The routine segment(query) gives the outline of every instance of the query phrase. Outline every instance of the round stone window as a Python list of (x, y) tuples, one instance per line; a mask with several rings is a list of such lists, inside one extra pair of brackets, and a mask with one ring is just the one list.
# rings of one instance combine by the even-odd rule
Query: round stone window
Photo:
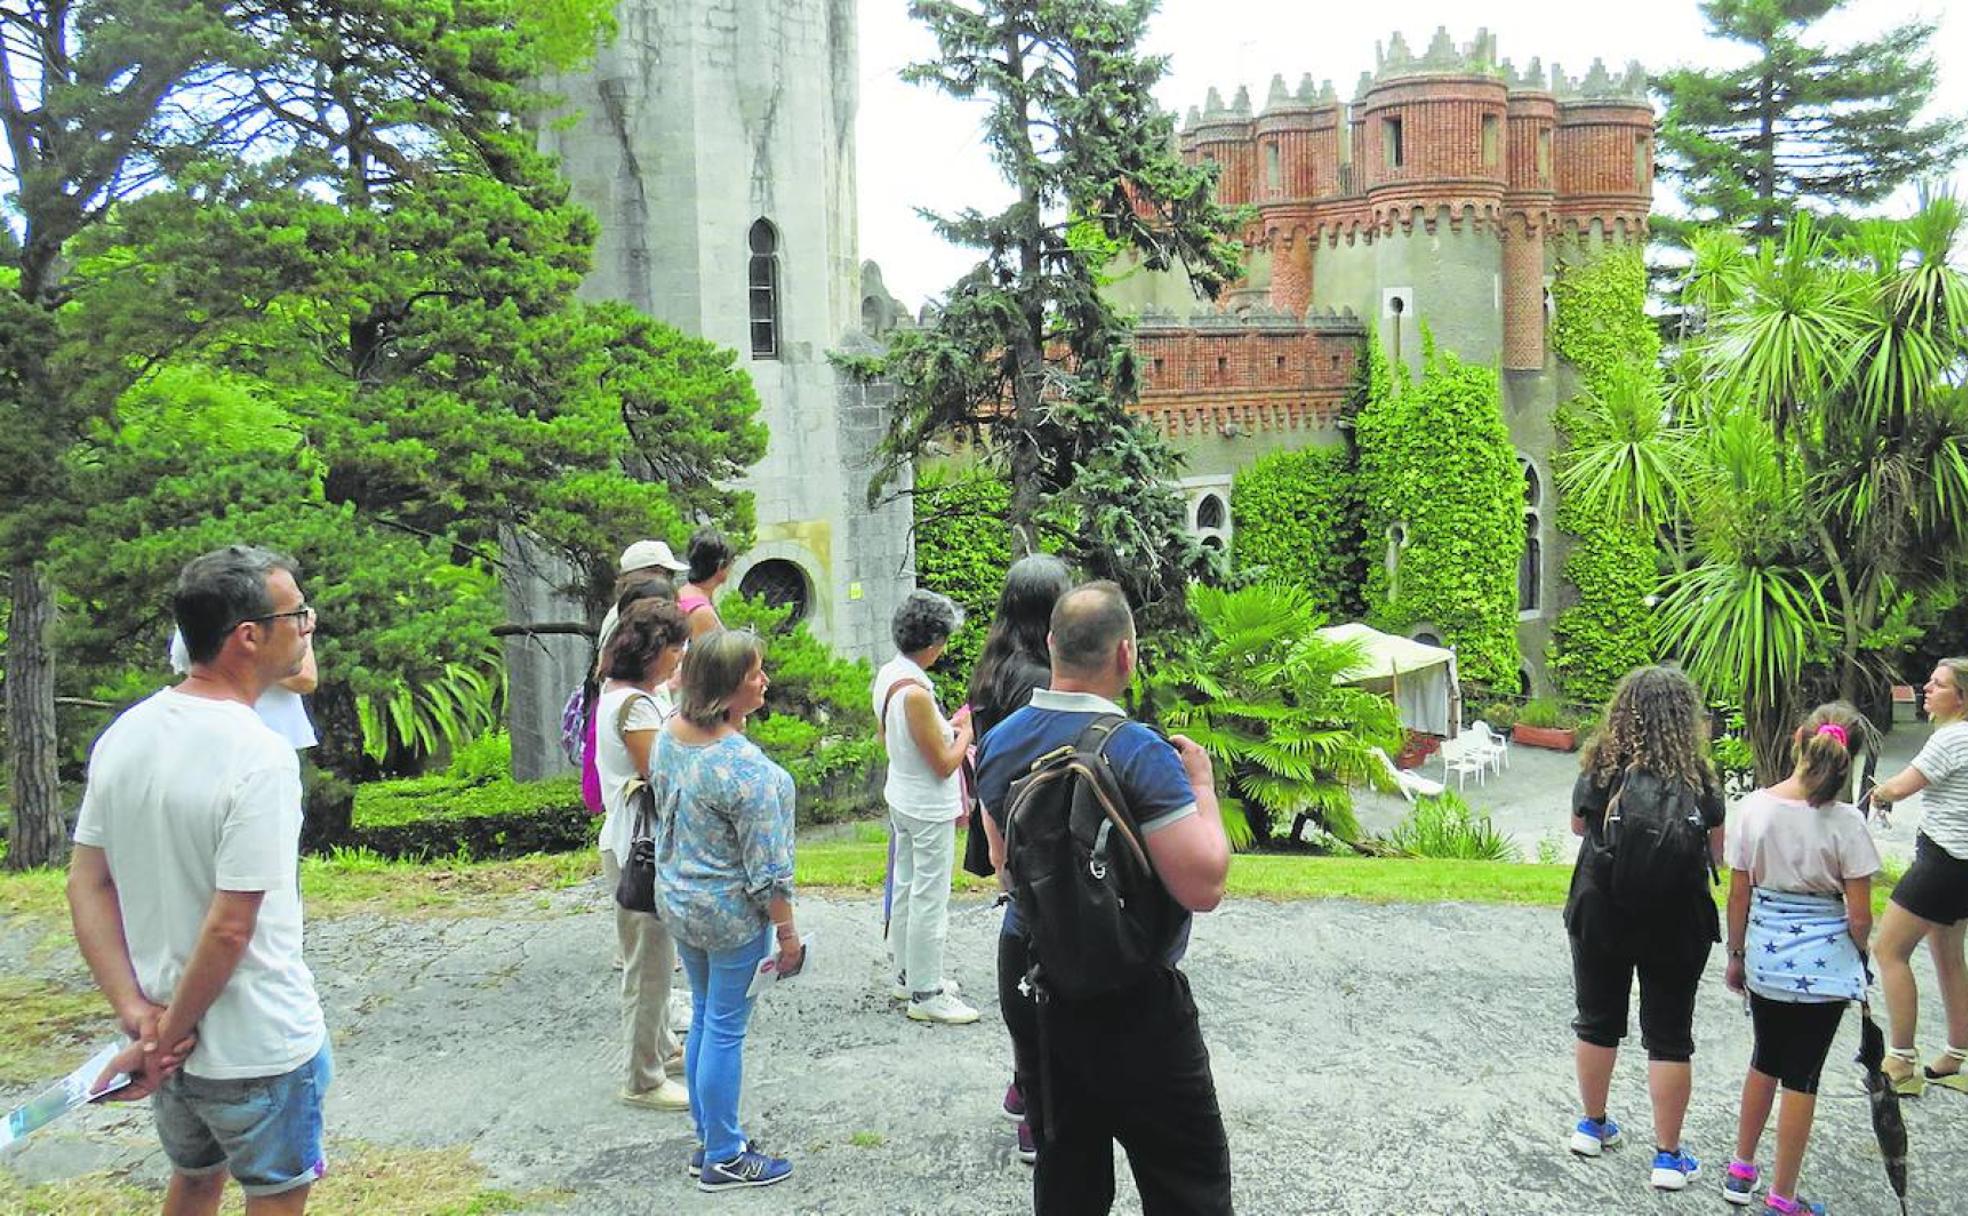
[(749, 597), (759, 597), (775, 607), (792, 606), (786, 624), (791, 625), (806, 619), (811, 607), (811, 588), (805, 573), (793, 562), (782, 559), (769, 559), (752, 566), (740, 581), (740, 592)]

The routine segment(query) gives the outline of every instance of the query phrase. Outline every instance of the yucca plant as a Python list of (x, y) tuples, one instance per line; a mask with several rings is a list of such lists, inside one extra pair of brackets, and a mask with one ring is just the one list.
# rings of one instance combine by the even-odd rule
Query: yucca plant
[(1413, 810), (1389, 835), (1388, 842), (1395, 850), (1409, 857), (1467, 860), (1517, 861), (1521, 853), (1510, 837), (1495, 826), (1488, 814), (1478, 816), (1459, 795), (1451, 790), (1438, 795), (1419, 799)]
[(1234, 847), (1244, 849), (1279, 838), (1296, 839), (1307, 822), (1349, 844), (1360, 836), (1348, 785), (1388, 781), (1372, 748), (1397, 751), (1403, 737), (1397, 712), (1389, 700), (1359, 688), (1334, 683), (1361, 660), (1357, 644), (1328, 641), (1315, 631), (1324, 621), (1307, 592), (1294, 587), (1260, 583), (1231, 591), (1192, 584), (1187, 597), (1198, 630), (1142, 679), (1139, 690), (1145, 713), (1167, 731), (1187, 735), (1208, 751), (1215, 766), (1224, 825)]

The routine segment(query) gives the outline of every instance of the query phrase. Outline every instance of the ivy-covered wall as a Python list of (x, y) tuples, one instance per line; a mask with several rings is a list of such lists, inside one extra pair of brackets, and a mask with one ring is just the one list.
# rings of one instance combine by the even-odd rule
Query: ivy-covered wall
[(1457, 651), (1463, 679), (1513, 689), (1518, 679), (1517, 570), (1523, 547), (1523, 480), (1501, 409), (1497, 372), (1493, 368), (1471, 365), (1425, 341), (1422, 377), (1411, 384), (1401, 370), (1391, 371), (1378, 347), (1369, 348), (1367, 400), (1354, 422), (1363, 517), (1368, 618), (1379, 627), (1404, 633), (1421, 624), (1431, 625)]
[[(1594, 517), (1562, 499), (1556, 522), (1574, 540), (1564, 573), (1577, 592), (1577, 602), (1559, 613), (1546, 663), (1565, 698), (1590, 704), (1603, 700), (1622, 674), (1653, 659), (1646, 599), (1654, 590), (1658, 579), (1656, 549), (1652, 535), (1639, 525), (1613, 517)], [(1616, 368), (1630, 364), (1658, 377), (1659, 335), (1645, 311), (1647, 276), (1639, 248), (1619, 247), (1599, 252), (1580, 245), (1560, 259), (1552, 290), (1555, 314), (1552, 336), (1555, 353), (1576, 367), (1582, 387), (1598, 392)], [(1559, 439), (1564, 440), (1566, 410), (1558, 414)]]
[(1234, 475), (1230, 505), (1233, 522), (1233, 569), (1241, 575), (1254, 575), (1266, 582), (1296, 587), (1309, 593), (1318, 611), (1330, 619), (1344, 619), (1360, 612), (1362, 584), (1359, 493), (1353, 455), (1345, 444), (1337, 444), (1273, 453), (1258, 459)]

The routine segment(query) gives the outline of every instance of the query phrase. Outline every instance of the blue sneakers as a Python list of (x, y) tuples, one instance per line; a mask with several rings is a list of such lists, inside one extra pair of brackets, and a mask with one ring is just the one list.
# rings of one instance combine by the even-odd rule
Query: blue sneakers
[(1700, 1163), (1682, 1147), (1671, 1151), (1663, 1149), (1657, 1150), (1651, 1173), (1651, 1183), (1654, 1188), (1669, 1191), (1678, 1191), (1686, 1188), (1687, 1184), (1700, 1175)]
[(1736, 1206), (1747, 1206), (1752, 1202), (1759, 1180), (1759, 1171), (1755, 1164), (1732, 1160), (1723, 1179), (1723, 1196), (1726, 1201)]
[[(693, 1149), (688, 1159), (687, 1172), (689, 1177), (696, 1178), (701, 1177), (705, 1151), (703, 1145), (699, 1143)], [(757, 1146), (747, 1138), (744, 1143), (747, 1150), (757, 1150)]]
[(1583, 1118), (1578, 1122), (1570, 1141), (1570, 1150), (1575, 1154), (1588, 1157), (1598, 1157), (1603, 1149), (1619, 1144), (1622, 1138), (1621, 1128), (1609, 1118), (1597, 1119)]
[(698, 1181), (698, 1190), (705, 1192), (771, 1186), (786, 1179), (793, 1171), (788, 1160), (768, 1156), (748, 1148), (729, 1161), (704, 1163)]

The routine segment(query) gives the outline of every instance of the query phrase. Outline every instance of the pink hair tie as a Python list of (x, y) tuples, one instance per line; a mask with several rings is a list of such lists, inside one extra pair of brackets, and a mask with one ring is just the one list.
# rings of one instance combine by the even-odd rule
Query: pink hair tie
[(1815, 733), (1819, 735), (1827, 735), (1832, 737), (1843, 747), (1849, 748), (1849, 736), (1847, 731), (1843, 726), (1833, 722), (1827, 722), (1820, 725)]

